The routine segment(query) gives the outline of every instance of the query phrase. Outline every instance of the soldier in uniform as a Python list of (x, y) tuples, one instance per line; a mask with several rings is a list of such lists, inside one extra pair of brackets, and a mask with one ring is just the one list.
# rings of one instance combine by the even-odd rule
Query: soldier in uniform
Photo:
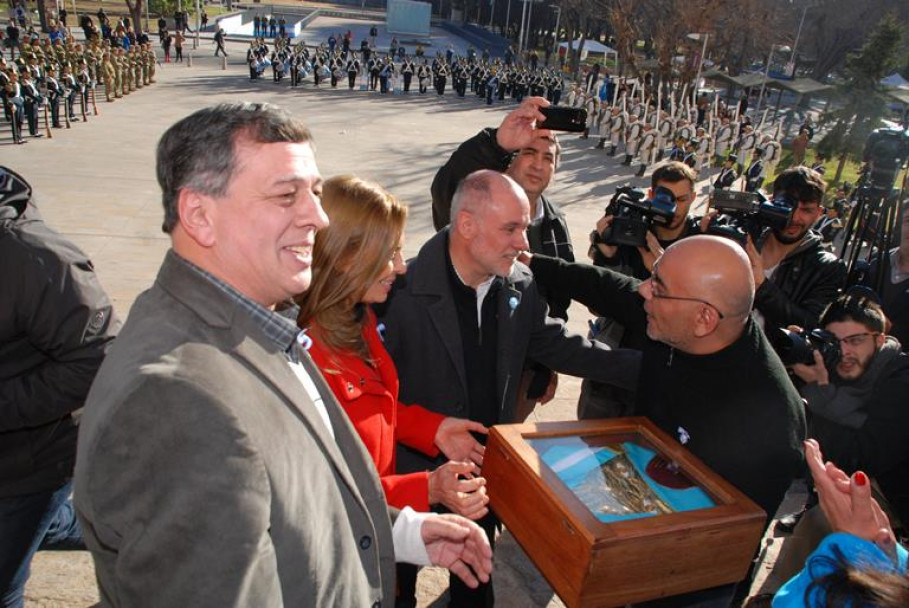
[(696, 138), (698, 141), (698, 145), (696, 151), (696, 156), (695, 171), (699, 173), (708, 166), (709, 148), (711, 142), (711, 138), (704, 127), (697, 127), (696, 132)]
[(626, 139), (625, 158), (622, 164), (625, 166), (630, 166), (633, 158), (636, 154), (643, 132), (643, 122), (638, 120), (638, 115), (632, 111), (628, 118), (628, 126), (626, 134)]
[(156, 70), (157, 66), (157, 58), (153, 46), (149, 43), (145, 43), (145, 50), (146, 64), (147, 71), (143, 73), (146, 77), (145, 84), (148, 85), (155, 83)]
[(52, 64), (47, 67), (46, 72), (45, 84), (47, 95), (47, 102), (50, 108), (52, 126), (55, 128), (61, 128), (59, 113), (59, 104), (62, 93), (62, 88), (56, 77), (56, 69)]
[(348, 79), (349, 90), (354, 90), (356, 82), (356, 80), (361, 68), (360, 62), (355, 53), (349, 53), (346, 68)]
[(405, 55), (405, 57), (401, 67), (401, 72), (403, 80), (403, 93), (409, 93), (411, 84), (415, 71), (415, 66), (413, 61), (410, 57)]
[(434, 82), (437, 95), (441, 96), (444, 95), (445, 90), (449, 73), (448, 66), (443, 62), (439, 62), (438, 67), (435, 73), (435, 77)]
[(776, 173), (776, 169), (781, 157), (781, 144), (768, 134), (763, 136), (761, 146), (761, 157), (764, 164), (765, 175), (772, 176)]
[(695, 139), (690, 139), (685, 146), (685, 153), (682, 159), (682, 162), (691, 168), (696, 170), (697, 160), (697, 149), (700, 142)]
[(612, 117), (609, 130), (611, 147), (608, 156), (615, 156), (619, 145), (624, 138), (626, 125), (626, 115), (618, 104), (610, 110)]
[(727, 157), (724, 161), (721, 170), (713, 184), (714, 188), (719, 190), (728, 189), (733, 185), (738, 177), (737, 169), (738, 157), (733, 154)]
[(733, 128), (728, 117), (724, 116), (721, 120), (721, 125), (717, 131), (715, 143), (715, 155), (718, 162), (724, 163), (728, 154), (733, 134)]
[(114, 98), (123, 98), (125, 88), (123, 64), (123, 48), (117, 48), (115, 54), (112, 58), (111, 63), (114, 69)]
[(426, 59), (417, 67), (417, 75), (419, 88), (419, 92), (424, 95), (427, 91), (431, 76), (431, 71)]
[(753, 126), (749, 124), (745, 124), (742, 128), (742, 134), (739, 141), (738, 150), (740, 158), (747, 159), (752, 156), (752, 151), (756, 148), (757, 142), (757, 135), (754, 130)]
[(752, 161), (745, 175), (746, 179), (745, 192), (756, 192), (764, 182), (764, 167), (761, 155), (760, 150), (754, 149), (752, 153)]
[(79, 122), (74, 112), (74, 103), (77, 94), (81, 94), (80, 85), (70, 69), (69, 65), (64, 65), (61, 77), (62, 84), (66, 92), (65, 100), (67, 105), (65, 109), (68, 113), (70, 122)]
[(694, 135), (694, 132), (687, 118), (683, 117), (678, 119), (676, 134), (676, 138), (681, 139), (686, 143), (692, 139)]
[(644, 176), (647, 167), (651, 160), (654, 149), (658, 141), (658, 133), (650, 121), (644, 121), (641, 142), (638, 148), (639, 156), (641, 164), (636, 176), (640, 177)]
[(672, 119), (667, 112), (661, 110), (658, 129), (657, 148), (657, 163), (663, 159), (666, 146), (673, 141), (673, 123)]
[(38, 112), (43, 98), (32, 78), (33, 77), (27, 71), (22, 74), (21, 90), (24, 101), (23, 106), (30, 136), (38, 138), (43, 137), (39, 130)]
[(7, 110), (10, 114), (10, 120), (12, 128), (12, 133), (14, 141), (18, 144), (23, 144), (28, 141), (22, 136), (22, 132), (24, 109), (24, 97), (17, 70), (12, 69), (5, 87), (4, 99)]

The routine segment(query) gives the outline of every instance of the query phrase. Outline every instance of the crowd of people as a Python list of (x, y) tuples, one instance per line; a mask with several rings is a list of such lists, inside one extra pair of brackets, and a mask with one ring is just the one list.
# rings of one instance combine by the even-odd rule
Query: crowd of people
[[(29, 141), (26, 137), (39, 138), (51, 133), (50, 129), (69, 128), (74, 122), (87, 122), (90, 116), (97, 114), (96, 91), (103, 84), (106, 102), (112, 102), (155, 82), (158, 59), (146, 35), (132, 39), (124, 33), (123, 38), (109, 36), (103, 38), (95, 33), (79, 43), (65, 27), (62, 17), (58, 22), (64, 31), (64, 35), (31, 35), (10, 48), (10, 60), (0, 54), (0, 100), (14, 143), (23, 144)], [(117, 25), (117, 31), (131, 32), (127, 18)], [(53, 25), (52, 33), (58, 30)], [(44, 112), (42, 129), (42, 107)]]
[[(766, 123), (766, 112), (755, 125), (744, 101), (729, 106), (721, 96), (687, 95), (685, 90), (667, 88), (665, 98), (654, 90), (650, 73), (639, 79), (614, 78), (595, 65), (580, 82), (567, 81), (562, 71), (533, 60), (519, 63), (510, 46), (502, 57), (491, 57), (488, 49), (479, 55), (471, 46), (463, 56), (450, 47), (429, 57), (420, 44), (411, 53), (393, 37), (387, 52), (377, 50), (374, 36), (364, 37), (357, 47), (351, 32), (330, 34), (327, 40), (311, 47), (301, 38), (294, 43), (282, 28), (272, 33), (269, 26), (258, 26), (246, 54), (250, 80), (268, 78), (277, 84), (285, 81), (292, 87), (307, 85), (391, 94), (432, 93), (442, 96), (449, 90), (457, 97), (474, 97), (488, 105), (507, 101), (518, 104), (527, 96), (545, 97), (552, 104), (585, 109), (588, 118), (582, 138), (598, 136), (597, 149), (608, 150), (609, 156), (623, 155), (622, 166), (638, 165), (637, 176), (644, 176), (648, 168), (666, 158), (683, 162), (700, 173), (715, 168), (719, 170), (713, 181), (714, 187), (755, 192), (774, 175), (784, 152), (780, 139), (781, 122)], [(805, 147), (815, 132), (809, 117), (793, 144), (793, 165), (803, 164)], [(823, 172), (824, 159), (819, 157), (811, 168)]]
[[(499, 522), (482, 475), (485, 435), (493, 425), (522, 421), (533, 407), (552, 398), (560, 373), (583, 377), (578, 419), (644, 415), (761, 507), (770, 522), (792, 482), (811, 471), (820, 501), (797, 525), (791, 555), (781, 562), (777, 606), (824, 606), (835, 596), (848, 605), (905, 606), (909, 593), (904, 539), (909, 515), (909, 411), (901, 401), (909, 386), (905, 331), (909, 269), (909, 204), (900, 204), (900, 244), (886, 255), (889, 279), (881, 293), (847, 283), (846, 267), (818, 234), (827, 184), (819, 170), (797, 164), (778, 173), (766, 193), (787, 220), (736, 233), (715, 230), (719, 214), (696, 215), (698, 172), (720, 162), (719, 189), (740, 158), (755, 158), (745, 174), (754, 191), (762, 186), (755, 164), (779, 162), (779, 143), (739, 112), (705, 98), (655, 93), (598, 75), (569, 87), (564, 103), (588, 109), (588, 132), (602, 149), (654, 168), (645, 201), (668, 200), (664, 221), (616, 237), (629, 218), (615, 205), (591, 227), (587, 264), (578, 261), (564, 213), (548, 193), (563, 151), (542, 110), (562, 102), (560, 75), (516, 66), (505, 61), (441, 55), (415, 63), (396, 46), (383, 58), (345, 34), (316, 49), (294, 44), (259, 18), (257, 33), (278, 38), (273, 50), (260, 38), (249, 45), (250, 78), (267, 59), (275, 78), (354, 87), (360, 78), (388, 92), (394, 70), (433, 82), (441, 96), (451, 74), (457, 94), (521, 101), (500, 123), (465, 139), (438, 169), (431, 186), (434, 234), (406, 265), (401, 253), (408, 207), (380, 185), (349, 175), (321, 179), (310, 132), (299, 119), (269, 104), (225, 104), (199, 110), (169, 128), (158, 143), (156, 167), (170, 247), (154, 285), (140, 295), (122, 327), (84, 254), (41, 222), (25, 178), (0, 167), (0, 258), (21, 285), (4, 293), (11, 314), (0, 328), (9, 346), (0, 361), (0, 528), (0, 588), (6, 607), (19, 608), (32, 555), (42, 546), (86, 546), (93, 555), (103, 606), (268, 605), (415, 607), (416, 567), (436, 564), (451, 570), (451, 607), (493, 607), (492, 551)], [(730, 606), (746, 586), (726, 585), (661, 599), (658, 606)], [(570, 333), (565, 323), (572, 300), (598, 315), (588, 337)], [(784, 338), (813, 331), (809, 359), (790, 359)], [(45, 274), (64, 289), (48, 292), (37, 285)], [(72, 413), (85, 405), (77, 426)]]

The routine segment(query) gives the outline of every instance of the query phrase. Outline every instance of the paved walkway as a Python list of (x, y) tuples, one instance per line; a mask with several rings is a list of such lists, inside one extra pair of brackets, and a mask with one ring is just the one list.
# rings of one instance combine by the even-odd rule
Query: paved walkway
[[(98, 102), (100, 114), (67, 130), (55, 130), (53, 139), (34, 140), (22, 147), (0, 140), (0, 162), (22, 173), (33, 186), (46, 221), (88, 252), (120, 315), (126, 316), (136, 295), (151, 284), (169, 242), (160, 230), (161, 214), (160, 194), (154, 171), (155, 146), (161, 134), (171, 124), (195, 110), (214, 103), (243, 100), (271, 102), (287, 108), (306, 120), (314, 133), (321, 172), (326, 176), (352, 172), (382, 184), (411, 206), (405, 255), (412, 256), (432, 233), (429, 188), (436, 169), (460, 142), (486, 126), (496, 126), (513, 104), (487, 106), (475, 98), (459, 100), (451, 96), (382, 96), (372, 93), (302, 87), (296, 90), (264, 80), (249, 82), (244, 61), (245, 43), (230, 43), (228, 69), (223, 71), (209, 40), (203, 39), (192, 68), (170, 63), (159, 70), (158, 83), (112, 103)], [(602, 151), (592, 149), (594, 141), (564, 135), (562, 165), (548, 194), (566, 211), (579, 258), (584, 258), (588, 234), (618, 184), (644, 184)], [(85, 553), (39, 553), (28, 590), (28, 607), (82, 608), (97, 602), (90, 557)], [(496, 560), (499, 607), (562, 606), (508, 534), (499, 543)], [(531, 414), (534, 420), (573, 420), (579, 381), (563, 377), (555, 401)], [(420, 606), (443, 606), (446, 583), (440, 571), (428, 570), (420, 577)], [(570, 310), (574, 330), (586, 331), (587, 311), (576, 305)]]

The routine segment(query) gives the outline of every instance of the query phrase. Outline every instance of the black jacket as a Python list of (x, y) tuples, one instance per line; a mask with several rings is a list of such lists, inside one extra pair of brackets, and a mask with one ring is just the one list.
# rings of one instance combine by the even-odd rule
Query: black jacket
[[(894, 511), (899, 515), (904, 527), (909, 525), (909, 408), (906, 397), (909, 392), (909, 355), (902, 353), (892, 359), (881, 371), (863, 410), (867, 417), (864, 423), (858, 428), (846, 426), (817, 413), (811, 417), (810, 435), (819, 441), (824, 457), (851, 474), (859, 469), (876, 479)], [(811, 407), (813, 396), (811, 392), (805, 392)], [(844, 382), (831, 377), (831, 385)]]
[[(476, 170), (487, 169), (505, 172), (514, 156), (500, 147), (496, 142), (496, 129), (487, 128), (461, 144), (435, 176), (431, 187), (433, 224), (437, 231), (449, 224), (452, 199), (458, 184), (465, 177)], [(575, 261), (571, 240), (564, 214), (544, 196), (540, 198), (544, 214), (541, 221), (533, 223), (528, 230), (528, 238), (532, 252), (560, 258), (569, 262)], [(567, 319), (567, 309), (570, 303), (569, 298), (541, 289), (541, 293), (548, 302), (551, 316)]]
[(0, 291), (0, 497), (15, 496), (56, 488), (73, 474), (77, 429), (71, 413), (81, 407), (98, 368), (120, 324), (94, 273), (90, 260), (71, 242), (45, 225), (31, 201), (31, 187), (17, 176), (0, 167), (0, 275), (3, 287)]
[(846, 268), (842, 261), (822, 247), (822, 241), (819, 235), (813, 231), (808, 233), (801, 245), (782, 260), (773, 273), (771, 279), (765, 280), (757, 290), (754, 306), (766, 320), (765, 329), (795, 325), (805, 328), (814, 328), (818, 323), (820, 316), (827, 304), (836, 298), (846, 279)]
[[(671, 348), (665, 344), (645, 338), (634, 414), (648, 417), (663, 430), (677, 439), (712, 469), (743, 492), (763, 508), (770, 518), (774, 515), (792, 480), (802, 472), (803, 457), (801, 443), (805, 436), (805, 414), (800, 397), (779, 359), (756, 323), (750, 318), (741, 337), (722, 351), (706, 355), (691, 355)], [(556, 259), (534, 255), (530, 265), (537, 282), (566, 293), (598, 314), (613, 317), (637, 334), (644, 334), (647, 323), (642, 297), (636, 292), (641, 281), (606, 269), (584, 264), (568, 264)]]
[[(400, 380), (399, 402), (416, 403), (443, 415), (465, 417), (470, 411), (468, 383), (475, 380), (467, 376), (455, 302), (449, 280), (445, 250), (448, 234), (446, 229), (432, 237), (408, 265), (406, 274), (398, 279), (386, 305), (377, 308), (378, 319), (385, 327), (385, 346), (394, 361)], [(563, 322), (547, 316), (547, 306), (538, 293), (535, 281), (525, 266), (516, 263), (509, 277), (504, 277), (503, 286), (496, 292), (497, 330), (496, 398), (499, 410), (494, 417), (503, 423), (517, 422), (516, 402), (524, 360), (531, 359), (561, 373), (589, 377), (631, 390), (636, 383), (640, 356), (636, 351), (609, 350), (580, 336), (569, 334)], [(425, 469), (432, 463), (413, 452), (398, 450), (398, 472), (408, 472)]]

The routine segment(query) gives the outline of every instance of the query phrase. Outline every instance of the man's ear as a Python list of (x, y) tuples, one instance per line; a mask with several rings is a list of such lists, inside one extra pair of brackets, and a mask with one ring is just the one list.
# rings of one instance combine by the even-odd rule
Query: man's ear
[(876, 350), (880, 350), (886, 342), (886, 334), (882, 332), (875, 337), (875, 342)]
[(470, 240), (473, 238), (476, 233), (477, 227), (476, 219), (472, 213), (463, 210), (458, 213), (454, 219), (453, 227), (461, 237)]
[(714, 307), (707, 305), (700, 307), (694, 319), (694, 332), (696, 337), (701, 338), (705, 337), (713, 333), (716, 329), (720, 321), (718, 312)]
[(210, 247), (214, 245), (216, 238), (214, 224), (215, 202), (212, 198), (188, 189), (183, 189), (179, 191), (177, 203), (179, 222), (185, 232), (199, 245), (203, 247)]

